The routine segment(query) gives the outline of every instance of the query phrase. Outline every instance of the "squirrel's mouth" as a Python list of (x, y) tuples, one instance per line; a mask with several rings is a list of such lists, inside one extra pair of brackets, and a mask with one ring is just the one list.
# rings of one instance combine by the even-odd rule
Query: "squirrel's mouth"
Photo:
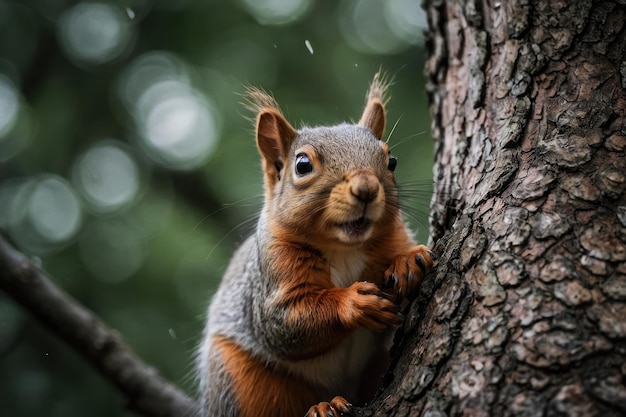
[(340, 224), (339, 226), (346, 235), (350, 237), (354, 237), (358, 238), (366, 234), (370, 230), (372, 223), (372, 221), (365, 217), (360, 217), (358, 219)]

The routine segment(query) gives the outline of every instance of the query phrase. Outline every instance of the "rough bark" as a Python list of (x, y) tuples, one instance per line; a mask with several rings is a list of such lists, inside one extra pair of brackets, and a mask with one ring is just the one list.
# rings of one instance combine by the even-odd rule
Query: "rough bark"
[(425, 1), (429, 21), (427, 74), (435, 143), (435, 194), (432, 206), (432, 234), (441, 256), (435, 274), (425, 285), (422, 298), (409, 310), (401, 352), (384, 390), (370, 409), (378, 416), (464, 415), (469, 416), (611, 416), (626, 415), (626, 168), (626, 7), (623, 1), (494, 1)]

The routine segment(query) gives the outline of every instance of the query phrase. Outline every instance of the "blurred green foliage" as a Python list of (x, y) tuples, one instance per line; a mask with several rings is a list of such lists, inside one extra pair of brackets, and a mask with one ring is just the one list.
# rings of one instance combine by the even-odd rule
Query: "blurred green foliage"
[[(251, 125), (239, 101), (246, 84), (271, 90), (294, 126), (325, 124), (358, 119), (369, 81), (380, 66), (394, 77), (389, 106), (390, 127), (397, 123), (390, 141), (399, 160), (398, 177), (406, 192), (405, 207), (421, 241), (425, 241), (432, 159), (432, 149), (422, 75), (421, 16), (417, 3), (409, 0), (347, 0), (327, 2), (308, 0), (241, 0), (229, 2), (193, 0), (120, 0), (97, 3), (65, 0), (0, 0), (0, 226), (22, 250), (42, 265), (60, 286), (115, 327), (142, 358), (194, 396), (193, 355), (201, 333), (205, 308), (234, 247), (254, 228), (255, 214), (262, 204), (260, 167)], [(0, 293), (0, 405), (5, 416), (128, 416), (118, 395), (89, 365)]]

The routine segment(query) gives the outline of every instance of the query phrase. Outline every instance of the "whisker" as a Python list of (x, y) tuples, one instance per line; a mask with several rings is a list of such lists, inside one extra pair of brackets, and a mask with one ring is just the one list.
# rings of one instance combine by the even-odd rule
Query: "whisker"
[(260, 213), (260, 212), (253, 216), (234, 227), (220, 238), (213, 246), (205, 258), (205, 260), (208, 260), (219, 245), (228, 237), (234, 232), (240, 229), (244, 226), (248, 226), (253, 223), (257, 223)]
[(402, 114), (396, 121), (393, 126), (387, 138), (386, 143), (388, 144), (392, 136), (402, 117)]
[(389, 205), (385, 208), (388, 213), (392, 214), (399, 211), (402, 216), (405, 220), (412, 219), (425, 229), (428, 229), (429, 225), (429, 218), (430, 218), (428, 210), (417, 210), (415, 209), (411, 210), (407, 210), (399, 204), (387, 204)]
[[(232, 203), (223, 203), (221, 207), (211, 212), (205, 216), (193, 227), (192, 231), (196, 231), (198, 227), (204, 223), (207, 220), (218, 213), (222, 212), (224, 210), (237, 206), (250, 206), (254, 204), (241, 205), (242, 202), (249, 201), (255, 199), (262, 199), (263, 194), (257, 194), (252, 196), (246, 197)], [(253, 203), (257, 204), (261, 202), (256, 200)]]
[(392, 150), (399, 145), (403, 144), (404, 143), (410, 139), (424, 134), (429, 132), (425, 130), (425, 131), (418, 132), (410, 135), (400, 140), (399, 142), (395, 143), (391, 146), (390, 145), (390, 150)]

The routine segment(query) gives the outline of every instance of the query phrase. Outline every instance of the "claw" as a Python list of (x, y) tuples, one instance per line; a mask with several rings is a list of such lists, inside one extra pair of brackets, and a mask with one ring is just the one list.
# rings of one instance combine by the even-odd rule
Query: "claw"
[(347, 414), (351, 415), (351, 412), (352, 404), (347, 401), (346, 399), (340, 396), (336, 396), (331, 400), (331, 404), (334, 409), (339, 411), (342, 414)]
[(390, 275), (390, 276), (383, 286), (383, 288), (395, 288), (397, 284), (397, 279), (395, 275), (393, 274)]
[(329, 402), (322, 402), (318, 404), (311, 407), (307, 413), (305, 417), (322, 417), (323, 414), (326, 417), (339, 417), (342, 415), (351, 415), (351, 409), (352, 405), (346, 401), (343, 397), (337, 396)]
[(392, 264), (385, 272), (386, 281), (384, 283), (382, 289), (393, 287), (396, 298), (396, 303), (399, 304), (406, 298), (410, 301), (414, 298), (421, 283), (425, 275), (429, 272), (433, 265), (433, 261), (436, 256), (434, 252), (422, 245), (413, 247), (407, 254), (401, 254), (397, 256)]
[(395, 302), (396, 298), (396, 296), (387, 292), (381, 291), (378, 293), (378, 297), (386, 299), (390, 301)]
[(415, 260), (418, 266), (419, 266), (423, 273), (426, 273), (426, 267), (424, 259), (422, 255), (421, 254), (417, 254), (415, 257)]

